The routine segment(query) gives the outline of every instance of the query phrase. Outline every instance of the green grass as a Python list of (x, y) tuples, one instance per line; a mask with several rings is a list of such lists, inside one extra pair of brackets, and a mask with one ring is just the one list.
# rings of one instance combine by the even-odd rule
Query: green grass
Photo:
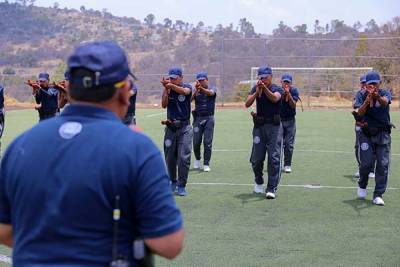
[[(280, 186), (277, 200), (268, 200), (252, 193), (252, 188), (253, 176), (249, 160), (252, 139), (250, 115), (244, 110), (223, 109), (217, 112), (213, 155), (211, 162), (212, 171), (208, 173), (190, 171), (189, 182), (196, 183), (230, 183), (243, 185), (188, 185), (188, 197), (176, 198), (185, 218), (186, 237), (184, 252), (175, 260), (171, 262), (157, 257), (157, 266), (400, 266), (400, 190), (388, 190), (384, 196), (386, 207), (378, 207), (371, 204), (371, 189), (365, 201), (356, 199), (356, 188), (327, 188), (313, 189), (298, 187)], [(349, 111), (308, 110), (297, 115), (297, 135), (292, 174), (283, 175), (281, 185), (296, 185), (315, 184), (346, 187), (357, 187), (356, 180), (351, 177), (357, 169), (353, 152), (354, 141), (353, 120)], [(6, 118), (6, 131), (3, 140), (3, 148), (19, 133), (37, 121), (37, 114), (33, 111), (9, 111)], [(166, 116), (159, 113), (163, 110), (138, 110), (138, 123), (149, 136), (161, 147), (164, 133), (159, 121)], [(397, 129), (392, 134), (392, 162), (389, 180), (389, 187), (400, 188), (400, 155), (400, 135)], [(400, 120), (399, 113), (392, 111), (392, 121), (396, 123)], [(0, 247), (0, 254), (10, 254), (10, 250)], [(373, 180), (370, 185), (374, 186)]]

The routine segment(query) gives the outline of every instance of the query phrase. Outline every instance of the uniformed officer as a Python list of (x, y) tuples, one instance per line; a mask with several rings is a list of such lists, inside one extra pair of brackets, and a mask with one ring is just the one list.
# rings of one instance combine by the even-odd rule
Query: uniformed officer
[(162, 99), (162, 107), (167, 109), (167, 121), (165, 121), (164, 151), (166, 163), (171, 181), (171, 190), (181, 196), (187, 196), (186, 187), (190, 165), (193, 133), (190, 123), (191, 103), (192, 88), (190, 84), (183, 83), (183, 78), (182, 69), (178, 67), (169, 68), (169, 77), (166, 79), (163, 78), (161, 82), (164, 88)]
[(133, 124), (136, 125), (136, 119), (135, 115), (136, 107), (137, 87), (135, 83), (133, 82), (131, 82), (132, 91), (132, 95), (129, 100), (130, 104), (129, 105), (128, 110), (122, 121), (125, 125), (129, 125)]
[(288, 74), (284, 74), (281, 79), (281, 83), (284, 93), (281, 110), (281, 116), (283, 131), (283, 137), (284, 159), (284, 172), (291, 173), (292, 169), (291, 170), (292, 159), (294, 148), (295, 139), (296, 131), (296, 122), (295, 118), (296, 114), (296, 105), (299, 98), (299, 93), (297, 88), (292, 86), (292, 76)]
[(246, 101), (245, 105), (248, 109), (256, 100), (256, 114), (252, 114), (254, 123), (253, 134), (253, 146), (250, 160), (255, 177), (254, 193), (263, 193), (264, 189), (263, 186), (264, 182), (263, 175), (263, 170), (266, 153), (268, 154), (268, 183), (266, 189), (266, 199), (275, 199), (278, 185), (280, 180), (281, 170), (282, 128), (280, 117), (281, 99), (284, 93), (282, 88), (272, 83), (272, 72), (271, 68), (267, 66), (263, 66), (258, 69), (258, 82), (251, 90)]
[[(169, 180), (161, 153), (148, 137), (123, 125), (121, 121), (127, 110), (131, 94), (128, 63), (124, 51), (115, 43), (107, 41), (84, 44), (77, 48), (68, 59), (68, 65), (71, 75), (69, 91), (71, 104), (56, 118), (38, 124), (20, 136), (9, 146), (1, 163), (0, 176), (0, 242), (13, 247), (13, 265), (18, 266), (118, 266), (109, 263), (119, 255), (132, 266), (138, 266), (133, 241), (141, 238), (152, 252), (168, 258), (173, 258), (180, 252), (184, 235), (181, 216), (170, 190)], [(119, 232), (113, 230), (113, 219), (119, 219)]]
[(374, 153), (376, 156), (375, 189), (373, 195), (373, 203), (377, 205), (385, 205), (384, 201), (382, 197), (386, 190), (388, 177), (390, 158), (391, 138), (390, 134), (392, 125), (390, 121), (389, 106), (391, 102), (391, 95), (389, 91), (380, 89), (381, 80), (379, 73), (372, 71), (367, 73), (366, 77), (367, 91), (364, 95), (358, 95), (355, 106), (359, 107), (358, 112), (359, 116), (363, 116), (366, 124), (362, 128), (359, 136), (360, 158), (360, 175), (358, 193), (358, 197), (364, 199), (367, 194), (368, 174), (375, 162)]
[(39, 114), (39, 122), (49, 118), (56, 116), (58, 109), (58, 95), (59, 93), (57, 89), (49, 85), (49, 78), (50, 78), (48, 73), (40, 73), (38, 77), (40, 89), (34, 91), (34, 95), (36, 103), (35, 108)]
[(204, 142), (204, 158), (203, 167), (205, 172), (210, 172), (210, 162), (212, 150), (212, 145), (215, 121), (214, 119), (215, 105), (216, 93), (217, 89), (213, 86), (209, 86), (208, 76), (206, 72), (199, 72), (196, 77), (196, 90), (192, 97), (195, 102), (195, 108), (192, 113), (194, 118), (193, 127), (193, 147), (195, 158), (194, 169), (199, 169), (200, 167), (201, 152), (200, 154), (202, 140)]
[[(361, 130), (362, 126), (366, 123), (362, 117), (358, 117), (356, 118), (355, 129), (355, 138), (356, 136), (355, 143), (355, 147), (354, 145), (355, 150), (355, 154), (358, 165), (358, 169), (354, 176), (359, 179), (359, 169), (360, 165), (359, 154), (359, 137)], [(354, 98), (353, 105), (354, 110), (356, 113), (359, 107), (360, 106), (356, 106), (356, 100), (360, 97), (362, 97), (367, 93), (366, 88), (366, 75), (362, 75), (360, 78), (360, 90), (358, 90)], [(374, 179), (375, 177), (375, 162), (368, 175), (370, 179)]]

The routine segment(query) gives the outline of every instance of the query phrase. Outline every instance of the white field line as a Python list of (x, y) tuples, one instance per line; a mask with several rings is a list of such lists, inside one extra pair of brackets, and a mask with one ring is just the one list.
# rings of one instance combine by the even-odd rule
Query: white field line
[[(329, 189), (356, 189), (359, 187), (349, 186), (332, 186), (328, 185), (310, 184), (298, 185), (294, 184), (292, 185), (284, 184), (280, 184), (279, 187), (290, 187), (297, 188), (318, 189), (324, 188)], [(208, 182), (200, 183), (192, 182), (191, 184), (190, 182), (187, 184), (192, 185), (203, 185), (208, 186), (206, 185), (221, 186), (254, 186), (254, 184), (236, 183), (212, 183), (214, 182), (206, 183)], [(398, 188), (388, 187), (387, 190), (399, 190), (400, 188)], [(369, 187), (368, 189), (373, 189), (373, 187)]]
[(149, 118), (152, 117), (160, 116), (161, 115), (166, 114), (165, 110), (164, 112), (157, 113), (153, 114), (146, 115), (145, 117)]
[(1, 254), (0, 255), (0, 262), (11, 264), (12, 264), (12, 259), (9, 257), (5, 255)]
[[(354, 152), (353, 151), (349, 152), (351, 151), (330, 150), (309, 150), (299, 149), (295, 149), (295, 152), (317, 153), (326, 153), (345, 154), (354, 154)], [(213, 149), (213, 152), (249, 152), (249, 153), (251, 152), (251, 148), (247, 149), (249, 150), (243, 149)], [(393, 153), (392, 156), (400, 156), (400, 154), (396, 153)]]

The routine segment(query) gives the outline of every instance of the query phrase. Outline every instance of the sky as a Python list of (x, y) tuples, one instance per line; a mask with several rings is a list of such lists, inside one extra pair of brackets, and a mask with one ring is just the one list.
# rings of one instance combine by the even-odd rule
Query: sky
[(83, 5), (88, 9), (101, 10), (105, 8), (114, 15), (132, 17), (142, 20), (150, 13), (154, 14), (157, 22), (163, 23), (164, 18), (169, 18), (174, 21), (181, 20), (197, 25), (198, 21), (203, 21), (206, 26), (215, 26), (219, 23), (226, 27), (232, 22), (235, 28), (241, 18), (245, 18), (252, 23), (257, 33), (271, 34), (281, 20), (291, 27), (305, 23), (308, 27), (308, 32), (313, 32), (313, 26), (316, 19), (320, 20), (320, 25), (323, 26), (335, 19), (343, 20), (348, 25), (352, 26), (355, 22), (359, 21), (364, 25), (373, 18), (380, 26), (394, 17), (400, 15), (400, 1), (396, 0), (333, 0), (327, 1), (313, 0), (208, 0), (113, 0), (36, 0), (35, 5), (47, 7), (53, 6), (54, 2), (58, 2), (61, 8), (65, 7), (78, 9)]

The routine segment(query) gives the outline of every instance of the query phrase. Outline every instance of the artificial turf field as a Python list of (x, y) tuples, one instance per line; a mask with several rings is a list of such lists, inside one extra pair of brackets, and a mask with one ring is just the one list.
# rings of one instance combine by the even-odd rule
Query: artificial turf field
[[(354, 142), (354, 121), (349, 111), (320, 110), (307, 110), (297, 114), (297, 136), (291, 174), (283, 174), (276, 200), (266, 200), (264, 195), (257, 195), (252, 193), (253, 176), (249, 160), (252, 138), (251, 134), (252, 124), (249, 113), (244, 109), (220, 109), (217, 113), (210, 173), (191, 170), (189, 178), (188, 197), (175, 197), (184, 215), (186, 232), (185, 247), (181, 255), (172, 262), (157, 257), (157, 266), (400, 266), (400, 135), (397, 128), (392, 133), (392, 156), (388, 190), (384, 196), (386, 206), (380, 207), (373, 205), (371, 201), (373, 190), (369, 190), (367, 200), (356, 199), (357, 182), (353, 175), (357, 169), (353, 150)], [(6, 114), (6, 129), (1, 143), (4, 150), (14, 137), (37, 121), (37, 114), (32, 110), (10, 111)], [(166, 116), (161, 109), (138, 110), (137, 119), (140, 126), (161, 148), (163, 135), (163, 129), (159, 121)], [(391, 112), (392, 122), (399, 126), (399, 112)], [(11, 251), (0, 245), (0, 254), (11, 255)], [(0, 262), (0, 267), (10, 265)], [(370, 186), (374, 186), (374, 181), (370, 181)]]

